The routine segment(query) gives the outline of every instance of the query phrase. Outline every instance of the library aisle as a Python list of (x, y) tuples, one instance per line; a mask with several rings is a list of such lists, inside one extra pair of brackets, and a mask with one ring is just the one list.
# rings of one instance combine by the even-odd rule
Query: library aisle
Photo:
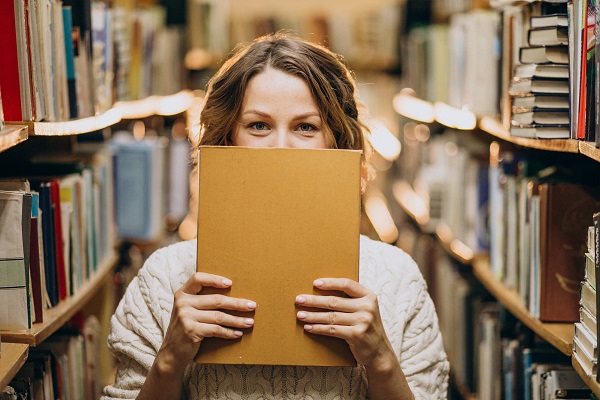
[(236, 45), (277, 30), (287, 29), (339, 52), (357, 77), (360, 101), (366, 105), (374, 178), (361, 198), (360, 234), (400, 247), (417, 262), (433, 299), (451, 369), (448, 399), (598, 399), (598, 288), (600, 253), (600, 97), (598, 4), (590, 0), (455, 0), (302, 1), (296, 4), (271, 0), (150, 0), (46, 1), (0, 1), (0, 55), (0, 244), (0, 267), (11, 271), (0, 278), (0, 389), (13, 387), (19, 395), (40, 398), (100, 399), (103, 387), (114, 381), (116, 361), (106, 347), (110, 318), (126, 289), (148, 257), (160, 247), (196, 237), (198, 177), (191, 153), (201, 135), (199, 121), (205, 86)]

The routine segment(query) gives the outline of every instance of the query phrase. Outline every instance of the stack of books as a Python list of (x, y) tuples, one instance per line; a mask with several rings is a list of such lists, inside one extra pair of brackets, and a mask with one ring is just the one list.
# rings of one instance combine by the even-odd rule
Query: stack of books
[(587, 251), (585, 255), (585, 278), (581, 283), (580, 317), (580, 321), (575, 324), (575, 335), (573, 341), (573, 355), (586, 372), (588, 376), (592, 377), (597, 376), (598, 345), (597, 324), (597, 307), (596, 290), (598, 278), (596, 272), (596, 260), (598, 260), (598, 225), (600, 222), (600, 213), (594, 214), (594, 226), (590, 226), (588, 230)]
[(509, 91), (512, 101), (510, 132), (512, 136), (543, 139), (566, 139), (570, 137), (569, 73), (568, 28), (566, 8), (564, 13), (555, 13), (547, 14), (531, 15), (527, 37), (528, 46), (519, 48), (519, 64), (516, 65)]

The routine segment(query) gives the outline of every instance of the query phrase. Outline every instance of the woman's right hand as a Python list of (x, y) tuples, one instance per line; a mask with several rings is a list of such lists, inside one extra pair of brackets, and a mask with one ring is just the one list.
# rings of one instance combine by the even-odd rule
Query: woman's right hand
[(209, 294), (203, 295), (201, 292), (204, 287), (227, 288), (231, 286), (232, 281), (224, 277), (196, 271), (175, 294), (173, 308), (169, 325), (162, 345), (159, 351), (155, 362), (163, 373), (170, 374), (182, 373), (186, 366), (194, 360), (203, 339), (207, 337), (216, 337), (228, 339), (239, 339), (243, 333), (240, 329), (252, 327), (254, 323), (253, 318), (234, 316), (222, 311), (227, 310), (250, 312), (256, 309), (256, 302), (249, 300), (230, 297), (219, 294)]

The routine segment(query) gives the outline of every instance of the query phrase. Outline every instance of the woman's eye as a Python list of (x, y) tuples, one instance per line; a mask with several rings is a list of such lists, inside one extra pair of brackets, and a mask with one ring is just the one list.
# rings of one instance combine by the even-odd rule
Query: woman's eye
[(303, 132), (308, 132), (312, 131), (316, 129), (315, 127), (309, 124), (303, 123), (298, 126), (298, 130), (302, 131)]
[(261, 122), (256, 122), (251, 124), (250, 123), (250, 128), (257, 130), (264, 130), (268, 129), (268, 127), (265, 123)]

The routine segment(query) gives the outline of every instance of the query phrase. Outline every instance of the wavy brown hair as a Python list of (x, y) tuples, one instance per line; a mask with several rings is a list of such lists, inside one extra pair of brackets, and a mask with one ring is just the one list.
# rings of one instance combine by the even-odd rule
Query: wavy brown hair
[(355, 79), (342, 57), (320, 45), (309, 42), (284, 31), (257, 38), (252, 42), (239, 46), (208, 83), (204, 106), (200, 118), (200, 127), (201, 137), (198, 145), (232, 145), (234, 129), (240, 114), (243, 99), (250, 79), (268, 68), (279, 70), (303, 79), (308, 85), (315, 99), (326, 128), (326, 138), (331, 148), (365, 150), (364, 132), (368, 131), (359, 118)]

